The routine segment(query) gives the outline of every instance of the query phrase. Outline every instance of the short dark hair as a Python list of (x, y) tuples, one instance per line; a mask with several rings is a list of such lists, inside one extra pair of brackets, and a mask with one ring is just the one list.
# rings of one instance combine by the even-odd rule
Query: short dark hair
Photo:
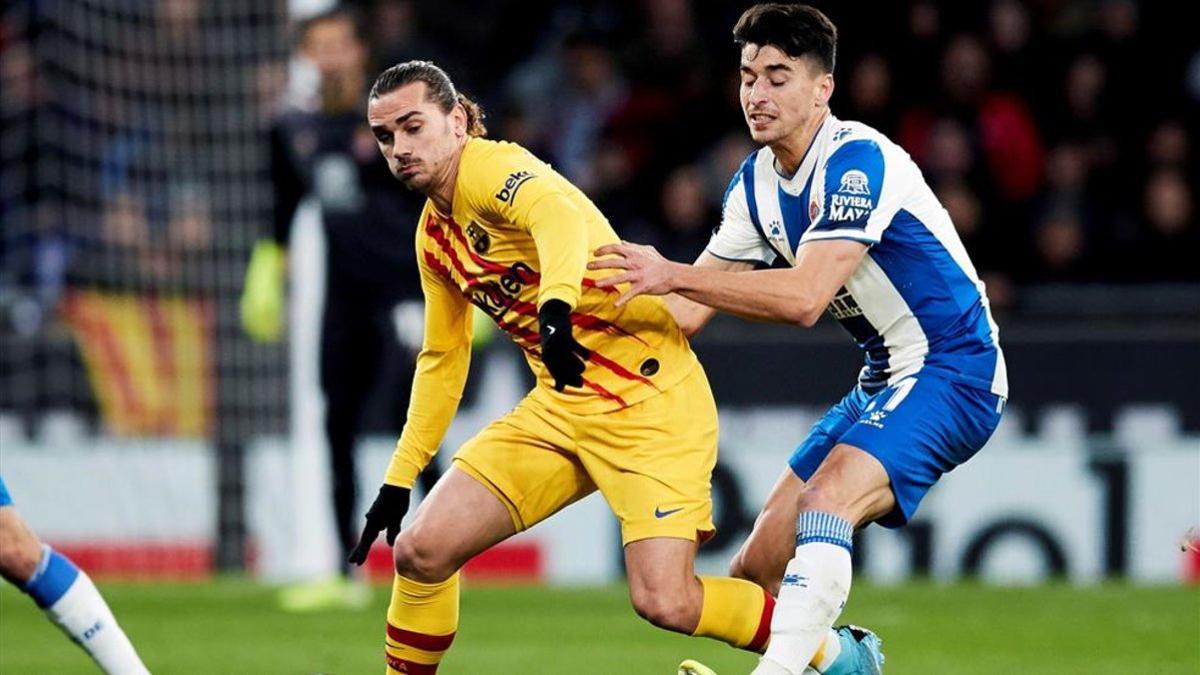
[(750, 43), (761, 46), (772, 45), (793, 58), (810, 57), (828, 73), (833, 73), (836, 57), (837, 29), (826, 15), (817, 9), (807, 5), (778, 2), (757, 4), (746, 10), (739, 19), (733, 31), (734, 40), (740, 47)]
[(484, 113), (481, 107), (471, 99), (458, 91), (445, 71), (431, 61), (413, 60), (391, 66), (380, 74), (374, 82), (369, 95), (369, 99), (376, 99), (413, 82), (422, 82), (426, 84), (426, 98), (437, 105), (445, 113), (449, 113), (456, 104), (462, 104), (467, 114), (467, 133), (472, 136), (486, 137), (487, 131), (483, 122)]

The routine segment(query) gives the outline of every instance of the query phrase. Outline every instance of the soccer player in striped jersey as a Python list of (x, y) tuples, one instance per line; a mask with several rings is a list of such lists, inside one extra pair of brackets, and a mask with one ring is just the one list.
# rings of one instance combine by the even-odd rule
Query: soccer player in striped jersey
[[(713, 533), (710, 480), (716, 457), (718, 416), (705, 373), (661, 298), (641, 297), (616, 307), (617, 290), (600, 285), (606, 273), (584, 274), (592, 249), (620, 241), (600, 211), (574, 185), (518, 145), (486, 140), (478, 106), (457, 92), (446, 74), (432, 63), (417, 61), (397, 65), (380, 74), (369, 97), (368, 122), (395, 177), (427, 198), (415, 238), (426, 305), (424, 343), (418, 359), (406, 424), (351, 561), (361, 565), (378, 534), (386, 529), (396, 568), (387, 624), (386, 657), (388, 672), (433, 673), (451, 643), (458, 624), (458, 569), (473, 556), (599, 489), (620, 522), (632, 603), (639, 614), (657, 626), (760, 652), (768, 636), (774, 599), (758, 585), (740, 578), (696, 576), (693, 565), (698, 545)], [(537, 382), (522, 402), (459, 449), (449, 470), (425, 499), (409, 529), (399, 532), (415, 478), (433, 457), (457, 408), (468, 371), (472, 304), (481, 309), (523, 350)]]
[(110, 675), (141, 675), (149, 673), (103, 598), (87, 574), (66, 557), (38, 539), (18, 514), (2, 477), (0, 477), (0, 575), (30, 597), (52, 622), (90, 655), (102, 671)]
[[(693, 335), (718, 310), (753, 319), (812, 326), (824, 311), (840, 322), (865, 352), (865, 364), (853, 389), (814, 426), (791, 458), (733, 566), (733, 573), (779, 591), (769, 647), (754, 673), (798, 675), (811, 662), (822, 673), (875, 673), (882, 662), (877, 637), (859, 629), (843, 628), (839, 644), (828, 637), (850, 591), (852, 532), (872, 522), (892, 528), (905, 526), (930, 487), (944, 474), (976, 454), (998, 425), (1008, 392), (1004, 360), (984, 289), (948, 215), (909, 156), (881, 133), (863, 124), (836, 119), (830, 111), (837, 29), (820, 11), (804, 5), (769, 3), (747, 9), (733, 31), (741, 50), (741, 104), (752, 138), (765, 146), (749, 155), (726, 192), (722, 220), (707, 248), (693, 266), (666, 261), (651, 248), (623, 243), (596, 251), (617, 256), (590, 264), (591, 269), (620, 268), (624, 273), (601, 280), (602, 287), (631, 284), (617, 303), (663, 294), (684, 331)], [(856, 667), (828, 662), (847, 649), (860, 653)], [(784, 269), (754, 269), (775, 263)]]

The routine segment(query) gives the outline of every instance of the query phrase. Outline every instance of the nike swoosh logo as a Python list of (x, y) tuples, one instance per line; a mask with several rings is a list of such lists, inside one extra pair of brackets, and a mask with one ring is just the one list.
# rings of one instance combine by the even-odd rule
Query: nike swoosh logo
[(552, 325), (548, 325), (546, 328), (548, 336), (549, 335), (553, 335), (556, 331), (556, 327)]
[(681, 507), (665, 511), (663, 511), (656, 507), (655, 513), (655, 517), (660, 519), (666, 517), (684, 509)]

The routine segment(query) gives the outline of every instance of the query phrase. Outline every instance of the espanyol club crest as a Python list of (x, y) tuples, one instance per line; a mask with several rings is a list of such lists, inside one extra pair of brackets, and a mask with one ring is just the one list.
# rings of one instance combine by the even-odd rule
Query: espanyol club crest
[(840, 185), (838, 192), (850, 195), (870, 195), (868, 179), (865, 173), (861, 171), (852, 169), (847, 171), (842, 175)]
[(809, 218), (810, 222), (815, 222), (819, 213), (819, 206), (818, 201), (814, 200), (810, 202), (809, 209)]

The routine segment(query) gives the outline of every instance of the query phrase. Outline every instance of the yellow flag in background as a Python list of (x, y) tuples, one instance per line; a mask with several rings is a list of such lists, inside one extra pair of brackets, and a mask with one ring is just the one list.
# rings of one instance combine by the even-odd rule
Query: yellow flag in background
[(67, 296), (63, 306), (65, 319), (78, 342), (105, 427), (112, 433), (129, 436), (170, 436), (203, 437), (212, 433), (216, 386), (214, 364), (214, 309), (212, 301), (164, 295), (155, 296), (95, 291), (74, 291)]

